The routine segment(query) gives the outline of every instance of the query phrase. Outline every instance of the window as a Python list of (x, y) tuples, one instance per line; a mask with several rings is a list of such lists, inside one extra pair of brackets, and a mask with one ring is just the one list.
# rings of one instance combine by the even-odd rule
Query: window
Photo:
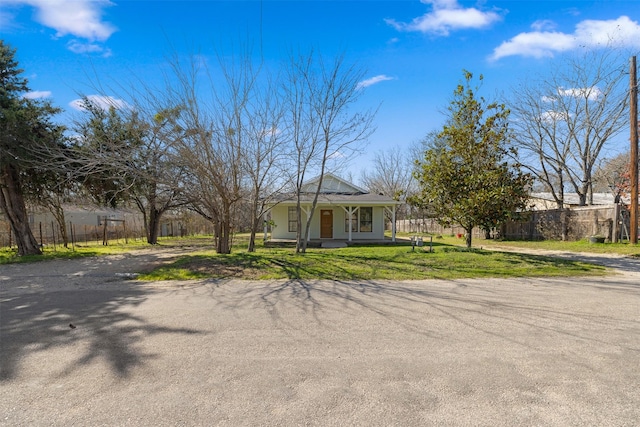
[(373, 232), (372, 226), (373, 220), (372, 212), (373, 208), (371, 207), (359, 207), (355, 212), (350, 215), (347, 212), (345, 215), (345, 232), (349, 233), (349, 224), (351, 223), (352, 228), (351, 229), (352, 232)]
[(297, 211), (296, 207), (288, 207), (288, 231), (291, 232), (297, 232), (297, 225), (298, 227), (297, 218)]
[(372, 232), (372, 207), (363, 207), (359, 209), (360, 220), (359, 222), (360, 228), (359, 232)]
[(351, 221), (351, 231), (353, 232), (357, 232), (358, 228), (357, 211), (356, 211), (350, 215), (349, 214), (345, 212), (345, 232), (349, 233), (349, 224)]

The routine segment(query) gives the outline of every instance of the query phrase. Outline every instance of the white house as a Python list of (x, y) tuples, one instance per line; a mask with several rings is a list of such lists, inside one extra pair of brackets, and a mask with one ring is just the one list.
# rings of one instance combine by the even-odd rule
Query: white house
[[(316, 178), (304, 184), (301, 190), (301, 207), (303, 224), (311, 217), (310, 233), (306, 240), (377, 241), (384, 241), (385, 221), (385, 212), (390, 216), (392, 227), (392, 241), (395, 241), (395, 213), (398, 202), (387, 196), (372, 194), (332, 174), (326, 173), (323, 178), (315, 212), (311, 216), (311, 209), (314, 196), (321, 179)], [(273, 204), (271, 211), (272, 228), (271, 239), (291, 240), (296, 238), (297, 226), (296, 198), (295, 194), (282, 194)]]

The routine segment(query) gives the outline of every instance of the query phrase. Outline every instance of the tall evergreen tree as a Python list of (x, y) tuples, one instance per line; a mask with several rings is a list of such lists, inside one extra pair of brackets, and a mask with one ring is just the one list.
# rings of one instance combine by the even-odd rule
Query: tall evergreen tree
[(448, 109), (449, 113), (448, 122), (424, 154), (424, 159), (417, 162), (419, 167), (415, 175), (420, 187), (420, 192), (410, 200), (419, 207), (427, 207), (443, 225), (458, 224), (466, 231), (466, 247), (471, 248), (473, 227), (489, 229), (516, 215), (526, 207), (531, 177), (520, 171), (520, 164), (508, 162), (512, 157), (507, 147), (509, 135), (508, 122), (509, 111), (503, 105), (486, 102), (483, 97), (478, 98), (471, 84), (473, 76), (470, 72), (464, 71), (465, 82), (458, 85)]
[(24, 96), (29, 90), (27, 79), (22, 76), (23, 71), (15, 58), (16, 51), (0, 39), (0, 208), (9, 222), (17, 243), (19, 255), (41, 254), (40, 248), (31, 230), (25, 205), (24, 182), (37, 174), (37, 170), (47, 164), (46, 155), (51, 152), (50, 148), (58, 145), (62, 134), (61, 128), (51, 123), (51, 117), (58, 111), (47, 102), (28, 99)]

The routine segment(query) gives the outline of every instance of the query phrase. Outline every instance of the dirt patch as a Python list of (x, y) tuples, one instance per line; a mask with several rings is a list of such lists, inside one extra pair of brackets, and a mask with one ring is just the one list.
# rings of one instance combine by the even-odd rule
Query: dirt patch
[(211, 257), (207, 257), (202, 259), (192, 259), (179, 263), (180, 267), (196, 273), (201, 274), (205, 277), (216, 278), (237, 278), (253, 280), (261, 278), (265, 274), (260, 269), (253, 267), (247, 263), (233, 264), (224, 260), (218, 259)]

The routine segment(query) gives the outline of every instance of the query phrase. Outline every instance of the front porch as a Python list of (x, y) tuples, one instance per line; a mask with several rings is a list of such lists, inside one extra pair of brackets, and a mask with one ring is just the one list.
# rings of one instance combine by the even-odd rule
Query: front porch
[(323, 177), (319, 177), (302, 185), (299, 193), (287, 193), (274, 198), (269, 209), (269, 219), (265, 218), (265, 241), (269, 231), (272, 242), (285, 241), (295, 241), (299, 227), (304, 227), (309, 247), (321, 247), (324, 241), (334, 241), (333, 247), (348, 244), (386, 244), (385, 225), (387, 221), (392, 224), (391, 242), (395, 241), (395, 218), (398, 201), (380, 194), (373, 194), (327, 172)]
[[(366, 240), (358, 239), (354, 239), (350, 241), (347, 239), (312, 239), (307, 242), (307, 248), (338, 248), (350, 246), (369, 245), (405, 245), (410, 243), (409, 239), (396, 237), (395, 241), (390, 237), (385, 236), (383, 239)], [(264, 242), (264, 247), (279, 247), (284, 248), (295, 247), (296, 243), (296, 239), (269, 239)]]

